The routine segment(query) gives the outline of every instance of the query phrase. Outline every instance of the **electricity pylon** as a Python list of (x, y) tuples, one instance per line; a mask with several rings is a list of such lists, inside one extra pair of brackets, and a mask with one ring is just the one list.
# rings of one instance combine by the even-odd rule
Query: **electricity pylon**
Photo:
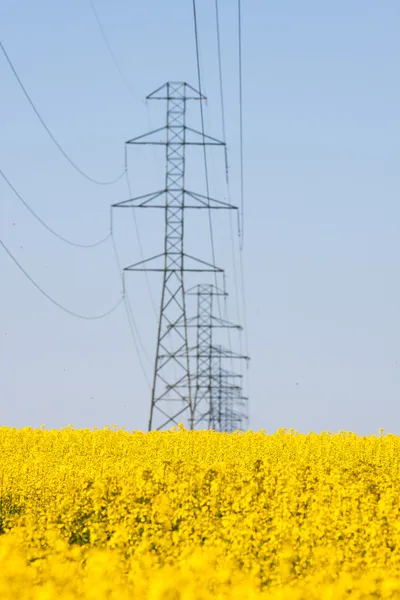
[[(189, 348), (189, 356), (195, 364), (191, 377), (194, 400), (194, 426), (221, 431), (231, 430), (233, 422), (243, 422), (243, 416), (239, 404), (243, 398), (240, 386), (233, 385), (230, 380), (241, 377), (224, 369), (223, 361), (229, 358), (230, 362), (234, 359), (249, 360), (249, 358), (231, 351), (221, 346), (215, 345), (214, 334), (214, 329), (231, 329), (242, 330), (242, 327), (217, 317), (213, 313), (213, 297), (224, 296), (228, 294), (211, 284), (198, 284), (185, 293), (189, 296), (197, 296), (197, 314), (186, 321), (186, 328), (197, 328), (196, 345)], [(176, 327), (184, 327), (185, 323), (176, 323)], [(186, 382), (181, 382), (183, 388)]]
[(188, 326), (194, 326), (197, 330), (197, 344), (190, 354), (195, 354), (196, 364), (196, 371), (192, 379), (194, 390), (194, 397), (195, 425), (199, 425), (206, 420), (209, 429), (212, 424), (212, 416), (214, 412), (215, 392), (215, 366), (216, 354), (213, 348), (213, 330), (217, 328), (242, 330), (241, 327), (214, 316), (213, 311), (213, 301), (214, 297), (222, 296), (226, 297), (227, 293), (210, 284), (199, 284), (187, 292), (188, 295), (193, 295), (197, 297), (197, 315), (188, 321)]
[(237, 379), (243, 379), (241, 375), (225, 370), (222, 365), (222, 356), (219, 361), (217, 393), (217, 400), (215, 404), (216, 409), (213, 415), (213, 429), (222, 432), (232, 433), (237, 430), (244, 430), (248, 424), (248, 398), (243, 396), (242, 387), (236, 383)]
[(223, 432), (230, 432), (236, 429), (243, 429), (247, 421), (246, 411), (247, 403), (247, 398), (244, 397), (241, 386), (235, 385), (234, 380), (243, 377), (231, 371), (226, 370), (223, 366), (225, 360), (243, 360), (250, 361), (249, 357), (231, 351), (221, 346), (212, 346), (212, 352), (214, 360), (218, 362), (218, 368), (214, 371), (213, 376), (214, 389), (213, 392), (213, 400), (210, 407), (208, 428)]
[[(168, 82), (146, 97), (150, 100), (165, 100), (167, 105), (166, 126), (129, 140), (126, 144), (143, 144), (166, 145), (166, 177), (164, 189), (118, 203), (112, 206), (127, 208), (154, 208), (163, 209), (165, 216), (164, 252), (127, 267), (124, 271), (140, 271), (163, 272), (163, 279), (149, 422), (149, 430), (163, 428), (181, 421), (185, 413), (189, 413), (188, 418), (190, 430), (194, 427), (195, 412), (192, 392), (185, 292), (185, 273), (223, 272), (217, 267), (184, 252), (184, 232), (185, 210), (190, 209), (238, 209), (229, 204), (185, 189), (185, 162), (186, 146), (226, 146), (223, 142), (186, 126), (186, 105), (189, 100), (205, 101), (206, 97), (185, 82)], [(184, 327), (176, 327), (179, 322)], [(161, 132), (165, 138), (160, 139)]]

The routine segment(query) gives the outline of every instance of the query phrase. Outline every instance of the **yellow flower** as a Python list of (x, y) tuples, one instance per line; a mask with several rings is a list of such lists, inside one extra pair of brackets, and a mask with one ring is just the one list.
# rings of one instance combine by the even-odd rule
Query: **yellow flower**
[(400, 438), (380, 431), (377, 436), (361, 437), (347, 432), (303, 435), (289, 428), (268, 436), (265, 431), (229, 434), (201, 431), (187, 431), (180, 423), (173, 432), (129, 433), (114, 426), (100, 430), (76, 430), (71, 426), (60, 430), (0, 428), (0, 600), (123, 600), (134, 599), (167, 600), (324, 600), (400, 598)]

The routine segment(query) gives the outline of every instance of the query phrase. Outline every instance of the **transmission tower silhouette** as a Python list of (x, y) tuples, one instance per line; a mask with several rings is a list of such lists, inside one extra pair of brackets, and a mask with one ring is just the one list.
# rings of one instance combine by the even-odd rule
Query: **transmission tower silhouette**
[(166, 125), (128, 141), (127, 144), (166, 145), (166, 176), (164, 189), (114, 204), (117, 208), (151, 208), (162, 209), (165, 214), (164, 252), (125, 268), (124, 271), (163, 272), (163, 279), (149, 422), (148, 429), (162, 429), (173, 424), (178, 424), (187, 413), (189, 428), (193, 430), (195, 423), (195, 403), (192, 390), (185, 287), (185, 273), (223, 273), (222, 269), (185, 253), (184, 249), (185, 213), (186, 209), (238, 209), (232, 205), (185, 189), (185, 170), (186, 146), (225, 146), (224, 142), (196, 130), (186, 125), (187, 101), (203, 101), (207, 98), (186, 82), (168, 82), (147, 96), (147, 100), (162, 100), (166, 102)]
[[(191, 348), (189, 352), (190, 357), (195, 359), (195, 372), (191, 377), (194, 393), (195, 426), (202, 426), (220, 431), (225, 431), (228, 403), (234, 419), (235, 413), (235, 402), (228, 401), (227, 394), (228, 388), (226, 384), (227, 377), (235, 376), (222, 368), (223, 359), (239, 359), (248, 360), (248, 357), (234, 353), (221, 346), (214, 345), (214, 330), (229, 329), (243, 330), (241, 326), (229, 322), (214, 315), (214, 298), (220, 296), (227, 297), (228, 294), (212, 284), (199, 284), (187, 291), (187, 295), (197, 296), (197, 315), (187, 320), (187, 326), (197, 328), (196, 346)], [(230, 392), (232, 386), (228, 386)]]
[(237, 430), (245, 430), (248, 425), (248, 398), (243, 395), (242, 386), (235, 383), (238, 379), (242, 379), (242, 375), (226, 370), (223, 366), (222, 355), (219, 359), (217, 394), (217, 398), (214, 404), (216, 408), (213, 414), (212, 424), (212, 428), (218, 431), (223, 432), (231, 433)]

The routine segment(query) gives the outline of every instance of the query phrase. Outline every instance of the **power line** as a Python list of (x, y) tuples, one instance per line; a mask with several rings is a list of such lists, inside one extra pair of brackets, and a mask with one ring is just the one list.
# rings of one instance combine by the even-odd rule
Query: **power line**
[[(126, 78), (114, 53), (96, 9), (94, 2), (90, 0), (90, 5), (104, 41), (114, 64), (123, 82), (135, 99), (142, 103), (148, 105), (140, 97), (139, 98)], [(141, 259), (144, 260), (144, 253), (139, 229), (136, 217), (136, 213), (134, 209), (132, 209), (132, 213)], [(153, 296), (151, 290), (148, 273), (145, 273), (146, 283), (151, 303), (155, 316), (157, 313)], [(128, 192), (130, 197), (132, 197), (132, 193), (128, 170), (126, 147), (125, 148), (125, 173)], [(149, 118), (149, 113), (147, 108), (148, 120)]]
[(133, 320), (133, 314), (129, 303), (125, 300), (124, 304), (127, 316), (129, 326), (134, 344), (140, 367), (147, 385), (148, 389), (151, 390), (151, 383), (143, 363), (139, 349), (137, 343), (135, 335), (135, 325)]
[(25, 207), (44, 228), (57, 238), (66, 243), (72, 246), (79, 248), (93, 248), (100, 245), (109, 239), (111, 234), (109, 233), (105, 237), (98, 241), (94, 243), (90, 244), (82, 244), (74, 242), (60, 235), (43, 221), (18, 192), (4, 173), (0, 168), (0, 175), (16, 196), (21, 202)]
[[(0, 239), (0, 244), (11, 259), (18, 268), (39, 292), (43, 295), (53, 304), (68, 314), (77, 318), (85, 320), (98, 320), (107, 317), (117, 310), (122, 303), (124, 302), (128, 318), (128, 321), (136, 350), (140, 366), (142, 370), (149, 389), (150, 387), (150, 382), (143, 364), (142, 360), (135, 336), (135, 330), (136, 326), (132, 311), (124, 289), (120, 300), (109, 310), (100, 315), (90, 316), (82, 315), (70, 310), (59, 303), (55, 300), (46, 292), (35, 281), (20, 264), (3, 242)], [(117, 262), (119, 262), (118, 255), (116, 254)], [(139, 338), (139, 334), (136, 328), (136, 332)], [(114, 244), (115, 252), (117, 251)]]
[[(127, 313), (129, 324), (136, 349), (140, 365), (143, 371), (147, 384), (151, 386), (141, 358), (135, 335), (135, 330), (138, 338), (139, 342), (148, 361), (150, 361), (145, 349), (137, 328), (130, 303), (123, 286), (123, 299)], [(120, 305), (121, 301), (112, 309), (103, 315), (92, 317), (83, 316), (67, 309), (61, 305), (52, 298), (41, 288), (33, 280), (16, 260), (5, 246), (3, 242), (0, 242), (10, 257), (14, 262), (39, 291), (54, 304), (69, 314), (84, 319), (98, 319), (106, 316), (112, 312)], [(34, 212), (18, 193), (0, 168), (0, 174), (13, 191), (30, 212), (35, 216), (42, 225), (57, 237), (66, 242), (74, 246), (87, 248), (95, 246), (102, 242), (91, 245), (86, 245), (76, 244), (59, 235), (50, 228)], [(119, 271), (121, 271), (120, 264), (114, 239), (112, 229), (103, 241), (111, 237)]]
[[(90, 0), (90, 5), (104, 41), (114, 64), (122, 80), (135, 99), (144, 104), (146, 104), (142, 99), (138, 97), (132, 87), (127, 80), (112, 49), (111, 45), (105, 32), (105, 30), (100, 19), (93, 0)], [(144, 260), (143, 248), (135, 211), (133, 208), (132, 213), (141, 259)], [(132, 197), (131, 187), (128, 170), (126, 147), (125, 148), (125, 174), (129, 196)], [(148, 273), (145, 273), (147, 287), (151, 303), (155, 316), (157, 313), (150, 285)], [(114, 249), (116, 252), (116, 247), (113, 239)], [(150, 117), (147, 109), (148, 118)], [(119, 261), (117, 254), (116, 253), (117, 260)]]
[[(143, 247), (141, 239), (140, 232), (136, 216), (136, 212), (134, 207), (132, 207), (132, 215), (139, 248), (140, 257), (143, 262), (145, 260), (144, 256)], [(151, 289), (148, 272), (145, 272), (145, 276), (147, 288), (150, 300), (151, 305), (154, 313), (157, 319), (157, 312), (153, 296)], [(125, 149), (125, 168), (127, 185), (129, 196), (132, 199), (132, 190), (128, 172), (127, 159), (126, 146)]]
[(129, 297), (126, 291), (122, 268), (117, 249), (113, 233), (112, 231), (111, 237), (114, 253), (119, 273), (121, 277), (123, 290), (123, 299), (129, 327), (140, 366), (149, 389), (151, 389), (151, 384), (144, 366), (139, 347), (140, 345), (148, 362), (151, 362), (144, 346), (134, 317), (132, 308), (129, 299)]
[[(219, 12), (219, 0), (215, 0), (216, 27), (217, 37), (219, 83), (220, 93), (223, 141), (225, 144), (225, 160), (226, 182), (227, 194), (228, 202), (230, 203), (231, 194), (230, 187), (229, 172), (227, 148), (226, 121), (225, 114), (225, 105), (223, 79), (222, 59)], [(234, 265), (236, 267), (236, 256), (233, 235), (233, 229), (232, 212), (229, 213), (230, 223), (231, 251)], [(238, 291), (237, 272), (235, 267), (234, 269), (234, 276), (236, 295), (237, 321), (240, 322), (239, 311), (239, 302)]]
[(243, 254), (241, 251), (239, 255), (240, 265), (241, 283), (242, 297), (243, 317), (243, 321), (245, 336), (245, 346), (246, 354), (248, 355), (249, 346), (248, 341), (247, 317), (247, 312), (245, 292), (244, 275)]
[(113, 233), (112, 234), (112, 241), (115, 258), (119, 273), (121, 277), (123, 289), (123, 295), (125, 299), (128, 306), (128, 311), (131, 316), (131, 320), (135, 331), (135, 335), (138, 337), (139, 343), (148, 362), (151, 363), (151, 361), (148, 355), (143, 343), (134, 318), (132, 309), (127, 295), (121, 262), (119, 258), (118, 252)]
[[(219, 80), (222, 120), (223, 140), (226, 145), (226, 128), (225, 111), (224, 92), (223, 88), (222, 65), (222, 57), (221, 46), (220, 29), (219, 6), (218, 0), (215, 0), (216, 25), (217, 39), (218, 58)], [(228, 169), (226, 169), (226, 174), (228, 179)]]
[[(140, 345), (147, 362), (152, 363), (145, 348), (135, 320), (128, 294), (125, 289), (124, 295), (124, 302), (129, 326), (136, 351), (143, 374), (150, 389), (150, 382), (141, 357), (139, 346)], [(141, 98), (139, 98), (126, 78), (113, 51), (110, 43), (106, 34), (93, 0), (90, 0), (91, 8), (94, 16), (112, 60), (123, 82), (135, 99), (144, 104)], [(137, 238), (141, 257), (144, 261), (144, 256), (140, 233), (134, 208), (132, 214)], [(112, 230), (111, 235), (114, 253), (118, 269), (123, 280), (123, 287), (125, 288), (123, 272)], [(128, 192), (130, 197), (132, 197), (131, 187), (128, 170), (126, 147), (125, 148), (125, 174)], [(151, 304), (156, 315), (156, 310), (151, 290), (148, 274), (146, 271), (145, 276)]]
[(124, 171), (116, 178), (110, 181), (99, 181), (92, 178), (79, 168), (64, 150), (51, 131), (43, 119), (22, 82), (14, 66), (1, 41), (0, 42), (0, 47), (12, 71), (24, 94), (36, 115), (42, 125), (56, 146), (65, 158), (75, 170), (88, 180), (99, 185), (110, 185), (119, 181), (124, 175)]
[[(249, 355), (249, 350), (247, 324), (247, 312), (244, 279), (243, 252), (243, 230), (240, 229), (240, 221), (238, 221), (239, 243), (239, 268), (241, 284), (242, 308), (242, 317), (239, 316), (240, 307), (238, 278), (236, 267), (234, 270), (234, 277), (236, 297), (237, 320), (243, 322), (243, 326), (245, 339), (245, 354)], [(215, 0), (215, 6), (217, 37), (219, 77), (221, 105), (223, 136), (223, 140), (226, 144), (226, 130), (225, 107), (223, 85), (223, 76), (220, 31), (219, 4), (218, 0)], [(240, 49), (239, 56), (240, 105), (242, 106), (242, 81), (241, 58), (241, 11), (240, 0), (238, 0), (239, 4), (238, 12), (239, 20), (239, 45)], [(241, 123), (240, 127), (241, 135), (241, 209), (243, 214), (244, 203), (243, 184), (243, 145), (242, 141), (243, 137), (242, 112), (241, 113)], [(234, 263), (236, 266), (236, 254), (234, 241), (232, 215), (230, 213), (230, 228), (231, 246)], [(226, 180), (228, 199), (230, 198), (230, 192), (229, 171), (227, 155), (227, 150), (225, 155), (226, 163)], [(243, 354), (242, 347), (242, 338), (240, 334), (240, 353)]]
[(125, 85), (129, 90), (135, 99), (142, 103), (144, 103), (136, 94), (129, 82), (127, 80), (112, 49), (111, 45), (106, 34), (94, 4), (93, 0), (90, 0), (90, 5), (96, 21), (100, 30), (102, 36), (110, 55), (113, 62), (122, 80)]
[[(149, 388), (151, 387), (150, 382), (141, 357), (139, 346), (140, 345), (144, 355), (149, 363), (151, 362), (143, 343), (142, 339), (135, 320), (131, 304), (126, 290), (124, 296), (124, 303), (129, 326), (136, 351), (142, 371)], [(94, 0), (90, 0), (91, 8), (94, 16), (112, 60), (123, 82), (135, 99), (142, 103), (144, 103), (136, 94), (132, 87), (126, 78), (113, 51), (93, 1)], [(134, 208), (132, 213), (141, 259), (144, 260), (144, 256), (140, 233)], [(119, 271), (123, 280), (123, 273), (113, 233), (113, 230), (111, 235), (114, 253)], [(131, 187), (128, 170), (126, 147), (125, 148), (125, 174), (128, 192), (130, 197), (132, 197)], [(154, 301), (151, 290), (148, 273), (146, 271), (145, 276), (150, 300), (154, 313), (157, 314)]]
[(106, 317), (111, 314), (120, 306), (123, 301), (123, 297), (109, 310), (99, 315), (91, 316), (82, 315), (70, 310), (59, 303), (55, 300), (46, 292), (36, 282), (27, 272), (20, 264), (3, 242), (0, 239), (0, 244), (11, 259), (14, 263), (25, 276), (40, 293), (44, 296), (53, 304), (59, 308), (63, 311), (72, 316), (85, 320), (98, 320)]
[(240, 179), (241, 201), (241, 220), (239, 232), (241, 251), (243, 248), (244, 238), (243, 240), (244, 232), (244, 164), (243, 141), (243, 94), (242, 71), (242, 23), (241, 0), (238, 0), (238, 36), (239, 58), (238, 64), (239, 72), (239, 108), (240, 114), (239, 118), (240, 122)]
[[(228, 202), (230, 203), (230, 194), (229, 177), (227, 155), (227, 142), (226, 131), (225, 108), (222, 69), (222, 57), (220, 31), (219, 6), (218, 0), (215, 0), (216, 27), (217, 39), (217, 46), (219, 81), (221, 109), (223, 140), (225, 147), (225, 163), (227, 195)], [(239, 315), (238, 295), (237, 284), (236, 261), (234, 251), (232, 214), (230, 211), (229, 216), (231, 240), (231, 247), (234, 271), (234, 277), (236, 296), (236, 300), (237, 318)], [(226, 319), (229, 320), (227, 296), (225, 296), (225, 309)], [(227, 330), (229, 348), (231, 348), (231, 332), (229, 327)], [(226, 293), (226, 280), (224, 275), (224, 290)], [(231, 369), (233, 370), (232, 358), (231, 360)], [(238, 317), (238, 322), (241, 320)]]
[[(196, 0), (192, 0), (193, 12), (193, 19), (195, 39), (198, 82), (198, 90), (201, 97), (202, 93), (199, 46), (197, 17), (196, 4)], [(212, 254), (213, 264), (216, 265), (215, 252), (215, 246), (214, 241), (212, 220), (211, 211), (211, 207), (209, 204), (209, 210), (208, 212)], [(203, 148), (205, 172), (206, 188), (207, 197), (210, 197), (208, 172), (207, 151), (206, 144)], [(203, 103), (200, 101), (201, 124), (203, 140), (204, 140), (205, 136), (204, 116)], [(222, 318), (220, 300), (218, 296), (217, 298), (219, 317)], [(218, 287), (217, 274), (214, 274), (216, 287)]]
[[(221, 45), (219, 6), (219, 0), (215, 0), (216, 31), (217, 35), (217, 47), (218, 63), (219, 81), (221, 108), (223, 139), (225, 146), (225, 159), (226, 181), (226, 185), (228, 202), (230, 203), (231, 196), (229, 174), (226, 127), (224, 90), (223, 81), (222, 54)], [(237, 262), (233, 229), (233, 217), (231, 211), (229, 215), (231, 250), (233, 263), (236, 311), (236, 318), (238, 323), (242, 320), (240, 314), (240, 306), (239, 293), (238, 276), (236, 266)], [(242, 343), (242, 337), (240, 333), (239, 337), (240, 345), (240, 354), (243, 354)], [(229, 321), (229, 317), (227, 309), (227, 299), (225, 296), (225, 310), (227, 314), (227, 318)], [(228, 328), (228, 335), (230, 334), (230, 330)], [(223, 284), (226, 288), (226, 283)]]
[(241, 222), (239, 228), (239, 234), (240, 250), (239, 254), (240, 264), (241, 284), (242, 294), (243, 322), (245, 334), (246, 353), (248, 354), (248, 340), (247, 317), (247, 312), (245, 291), (243, 257), (244, 237), (244, 162), (243, 139), (243, 88), (242, 65), (242, 19), (241, 0), (238, 0), (238, 38), (239, 58), (238, 62), (239, 76), (239, 109), (240, 113), (239, 117), (240, 123), (240, 179), (241, 201)]

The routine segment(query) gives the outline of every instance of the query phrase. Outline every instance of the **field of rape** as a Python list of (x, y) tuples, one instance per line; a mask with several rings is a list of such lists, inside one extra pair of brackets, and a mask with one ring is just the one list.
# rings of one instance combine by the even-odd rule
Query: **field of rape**
[(290, 600), (400, 598), (400, 438), (388, 435), (361, 437), (349, 433), (300, 435), (292, 431), (224, 434), (184, 431), (143, 433), (118, 430), (74, 430), (14, 429), (2, 427), (0, 431), (0, 599), (5, 600), (51, 600), (55, 599), (112, 600), (142, 599), (155, 600), (263, 599)]

